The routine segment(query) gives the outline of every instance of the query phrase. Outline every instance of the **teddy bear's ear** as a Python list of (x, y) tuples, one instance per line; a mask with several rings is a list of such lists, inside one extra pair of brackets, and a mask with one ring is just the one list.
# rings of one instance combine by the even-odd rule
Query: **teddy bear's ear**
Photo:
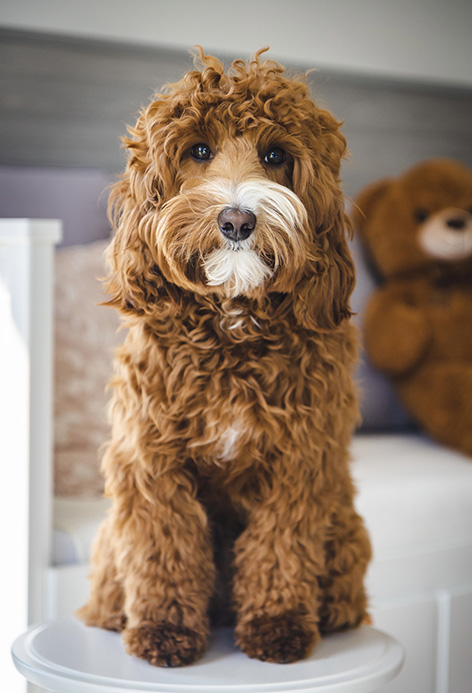
[(364, 234), (366, 222), (372, 211), (379, 201), (386, 194), (392, 183), (392, 179), (383, 179), (367, 186), (358, 194), (354, 201), (354, 206), (351, 215), (355, 226), (357, 230)]

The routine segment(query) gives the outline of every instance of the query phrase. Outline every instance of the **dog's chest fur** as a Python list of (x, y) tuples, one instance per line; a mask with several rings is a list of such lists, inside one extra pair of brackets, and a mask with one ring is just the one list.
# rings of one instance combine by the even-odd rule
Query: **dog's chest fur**
[[(285, 313), (282, 320), (276, 311), (258, 312), (249, 310), (247, 304), (232, 303), (223, 310), (212, 311), (201, 305), (173, 316), (162, 313), (157, 321), (145, 328), (146, 340), (140, 326), (135, 338), (130, 334), (124, 357), (136, 363), (142, 389), (143, 416), (150, 416), (157, 430), (156, 435), (168, 440), (177, 440), (186, 446), (189, 456), (205, 465), (227, 467), (233, 463), (239, 469), (264, 457), (287, 437), (287, 432), (297, 426), (303, 436), (312, 425), (323, 427), (326, 421), (317, 421), (317, 417), (329, 417), (329, 409), (340, 404), (326, 402), (338, 388), (328, 384), (345, 377), (345, 367), (336, 361), (336, 355), (346, 341), (346, 335), (342, 330), (322, 339), (301, 329)], [(137, 350), (146, 342), (149, 346), (145, 353), (138, 354)], [(323, 382), (323, 387), (313, 385)]]
[[(206, 326), (206, 336), (192, 345), (196, 347), (187, 353), (197, 376), (196, 388), (192, 387), (191, 399), (196, 401), (194, 423), (199, 429), (197, 436), (193, 425), (190, 446), (195, 451), (211, 457), (216, 465), (225, 465), (241, 456), (252, 442), (254, 430), (259, 429), (262, 410), (273, 411), (279, 402), (289, 368), (289, 349), (283, 349), (281, 335), (278, 340), (267, 334), (267, 326), (261, 318), (235, 307), (209, 320)], [(180, 403), (184, 412), (187, 408), (187, 392), (183, 381)], [(193, 410), (192, 403), (189, 403), (189, 411)]]

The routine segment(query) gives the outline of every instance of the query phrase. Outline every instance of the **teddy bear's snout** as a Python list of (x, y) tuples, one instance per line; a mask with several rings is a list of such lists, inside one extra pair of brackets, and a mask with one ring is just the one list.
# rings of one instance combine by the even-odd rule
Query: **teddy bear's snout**
[(472, 215), (465, 210), (458, 208), (451, 207), (438, 212), (430, 217), (422, 224), (419, 235), (419, 243), (423, 250), (431, 257), (446, 261), (456, 261), (472, 256)]
[(447, 219), (446, 222), (447, 227), (456, 230), (460, 231), (464, 230), (467, 225), (468, 218), (465, 215), (463, 216), (454, 216)]

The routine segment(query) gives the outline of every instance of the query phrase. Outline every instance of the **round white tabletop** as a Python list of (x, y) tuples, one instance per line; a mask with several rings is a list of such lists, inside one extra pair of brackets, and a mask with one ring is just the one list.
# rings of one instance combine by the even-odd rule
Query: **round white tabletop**
[(403, 653), (401, 646), (389, 636), (368, 626), (324, 638), (308, 659), (296, 663), (283, 665), (260, 662), (248, 658), (237, 649), (230, 629), (219, 629), (212, 634), (207, 652), (201, 660), (191, 666), (174, 669), (156, 668), (143, 661), (125, 654), (119, 634), (85, 626), (71, 618), (33, 627), (16, 640), (12, 648), (13, 659), (17, 668), (27, 680), (56, 693), (141, 693), (145, 691), (159, 693), (283, 693), (290, 691), (324, 693), (369, 693), (395, 677), (402, 665)]

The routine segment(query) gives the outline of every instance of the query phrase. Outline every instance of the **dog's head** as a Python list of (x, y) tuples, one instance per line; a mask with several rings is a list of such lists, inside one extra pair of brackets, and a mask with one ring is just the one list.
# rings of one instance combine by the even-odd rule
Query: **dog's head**
[(156, 303), (163, 290), (182, 291), (231, 297), (242, 295), (255, 298), (273, 292), (292, 295), (294, 311), (300, 321), (309, 327), (330, 328), (349, 315), (348, 303), (355, 275), (345, 240), (346, 217), (339, 182), (340, 163), (347, 146), (335, 119), (311, 101), (305, 79), (286, 77), (283, 68), (272, 61), (260, 61), (260, 53), (248, 64), (236, 60), (227, 73), (218, 59), (201, 54), (202, 69), (189, 72), (181, 81), (154, 97), (124, 141), (129, 154), (126, 172), (111, 192), (110, 205), (115, 236), (109, 256), (112, 268), (110, 287), (115, 303), (125, 310), (146, 311)]

